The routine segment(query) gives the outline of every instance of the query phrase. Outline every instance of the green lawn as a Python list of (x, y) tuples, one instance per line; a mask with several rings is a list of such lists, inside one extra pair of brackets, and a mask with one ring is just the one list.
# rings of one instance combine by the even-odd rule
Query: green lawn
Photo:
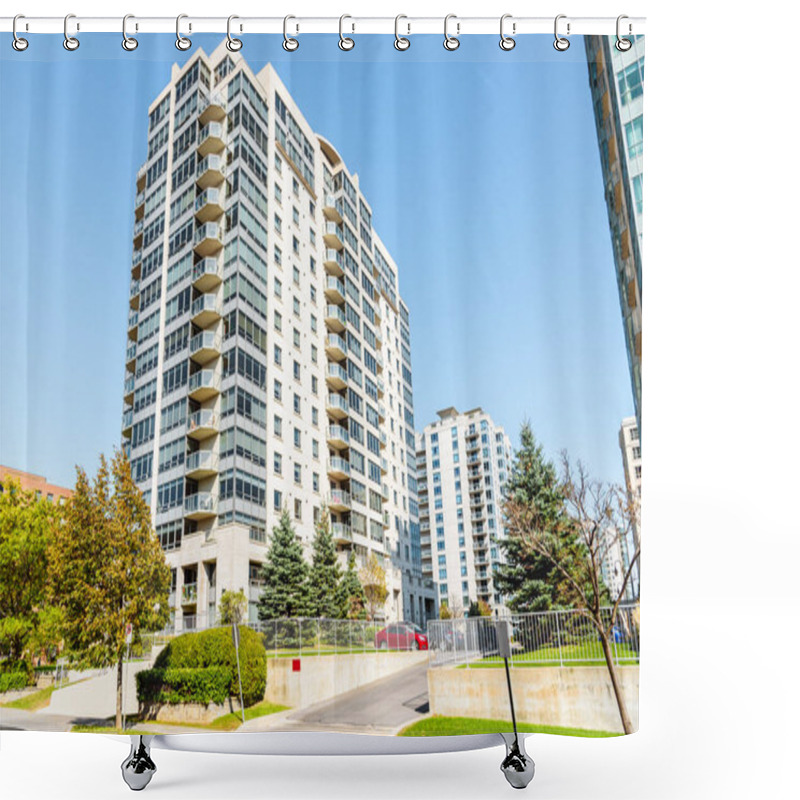
[(84, 733), (121, 734), (119, 735), (145, 735), (149, 732), (145, 730), (140, 730), (133, 728), (128, 728), (124, 730), (110, 726), (72, 725), (71, 732)]
[(50, 703), (51, 696), (56, 687), (54, 685), (47, 688), (32, 693), (13, 701), (3, 704), (5, 707), (29, 711), (35, 711), (47, 707)]
[[(589, 641), (581, 644), (561, 646), (560, 650), (556, 647), (543, 647), (532, 651), (513, 653), (512, 660), (514, 667), (543, 667), (560, 666), (562, 658), (564, 666), (606, 666), (602, 647), (598, 641)], [(638, 663), (638, 654), (625, 643), (617, 643), (612, 651), (616, 657), (616, 662), (621, 665), (633, 665)], [(489, 661), (476, 661), (470, 663), (470, 668), (495, 668), (504, 666), (504, 662), (499, 657)]]
[[(512, 721), (475, 718), (433, 716), (415, 723), (402, 730), (398, 736), (438, 736), (480, 734), (506, 732), (513, 732)], [(520, 733), (538, 733), (593, 738), (615, 737), (623, 734), (609, 732), (574, 728), (518, 723), (517, 728)]]
[[(287, 710), (287, 707), (271, 703), (265, 700), (255, 705), (245, 709), (245, 721)], [(240, 713), (230, 713), (217, 718), (207, 726), (209, 729), (227, 731), (235, 730), (242, 725)]]

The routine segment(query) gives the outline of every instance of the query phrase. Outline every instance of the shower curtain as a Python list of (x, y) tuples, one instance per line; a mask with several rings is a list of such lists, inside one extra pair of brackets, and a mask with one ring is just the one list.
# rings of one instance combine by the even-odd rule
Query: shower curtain
[(68, 50), (61, 35), (34, 35), (23, 52), (1, 44), (0, 333), (0, 728), (149, 732), (260, 731), (334, 731), (408, 737), (533, 731), (592, 736), (631, 733), (638, 727), (641, 442), (642, 124), (644, 36), (619, 49), (614, 36), (572, 36), (568, 50), (539, 34), (499, 48), (496, 36), (466, 36), (457, 49), (443, 48), (441, 37), (412, 36), (407, 48), (390, 36), (354, 35), (350, 49), (332, 35), (301, 35), (296, 50), (279, 35), (194, 36), (185, 50), (166, 34), (140, 35), (138, 48), (122, 49), (117, 34), (78, 34), (80, 48)]

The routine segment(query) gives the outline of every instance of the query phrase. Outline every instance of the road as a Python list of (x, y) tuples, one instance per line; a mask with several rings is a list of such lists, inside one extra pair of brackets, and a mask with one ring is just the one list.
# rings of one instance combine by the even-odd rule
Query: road
[(427, 663), (422, 663), (329, 700), (296, 711), (249, 721), (239, 730), (308, 731), (314, 730), (382, 734), (395, 734), (402, 728), (422, 718), (428, 711)]

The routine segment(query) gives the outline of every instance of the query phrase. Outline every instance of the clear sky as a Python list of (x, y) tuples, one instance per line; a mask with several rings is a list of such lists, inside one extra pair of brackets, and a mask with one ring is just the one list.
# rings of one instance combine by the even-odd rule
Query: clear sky
[[(445, 52), (439, 36), (413, 36), (410, 50), (398, 54), (390, 37), (359, 36), (354, 51), (341, 53), (333, 36), (306, 35), (297, 53), (286, 54), (275, 36), (246, 36), (243, 54), (255, 71), (271, 60), (312, 127), (336, 146), (373, 207), (373, 224), (399, 266), (400, 290), (410, 312), (416, 428), (436, 419), (437, 409), (482, 407), (517, 440), (520, 423), (528, 418), (551, 458), (565, 448), (602, 479), (623, 482), (617, 434), (621, 419), (633, 409), (583, 43), (575, 36), (567, 53), (556, 53), (550, 36), (524, 37), (510, 54), (499, 50), (496, 36), (465, 36), (458, 52)], [(175, 50), (173, 35), (142, 35), (137, 52), (124, 52), (117, 35), (85, 34), (78, 52), (65, 52), (60, 35), (34, 35), (25, 54), (0, 47), (0, 463), (44, 474), (54, 483), (73, 485), (75, 463), (94, 471), (98, 455), (119, 444), (133, 218), (134, 178), (147, 150), (147, 106), (169, 80), (171, 65), (192, 55)], [(211, 53), (220, 38), (196, 35), (193, 43)]]

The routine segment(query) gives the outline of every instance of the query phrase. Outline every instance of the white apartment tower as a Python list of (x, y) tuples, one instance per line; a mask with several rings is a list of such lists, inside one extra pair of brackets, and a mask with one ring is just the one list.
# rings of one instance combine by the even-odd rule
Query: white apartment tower
[(326, 505), (343, 562), (352, 549), (361, 565), (374, 552), (387, 570), (386, 619), (420, 619), (421, 597), (433, 589), (422, 580), (418, 541), (409, 312), (399, 295), (397, 267), (372, 226), (371, 208), (334, 146), (313, 131), (271, 65), (254, 74), (244, 59), (221, 45), (209, 57), (201, 49), (181, 67), (173, 65), (171, 79), (149, 107), (148, 158), (137, 175), (123, 419), (123, 444), (131, 460), (133, 476), (152, 507), (154, 525), (173, 572), (171, 605), (178, 628), (213, 624), (219, 595), (225, 588), (249, 590), (251, 620), (256, 617), (260, 570), (272, 530), (285, 507), (309, 550), (320, 510)]
[(439, 603), (447, 602), (456, 613), (461, 608), (466, 612), (471, 602), (483, 600), (494, 610), (503, 611), (503, 598), (494, 587), (493, 572), (504, 559), (499, 543), (504, 537), (502, 510), (502, 488), (507, 480), (512, 454), (509, 436), (480, 408), (462, 413), (451, 407), (438, 412), (439, 420), (427, 426), (417, 438), (417, 460), (420, 527), (423, 576), (431, 578), (436, 584)]

